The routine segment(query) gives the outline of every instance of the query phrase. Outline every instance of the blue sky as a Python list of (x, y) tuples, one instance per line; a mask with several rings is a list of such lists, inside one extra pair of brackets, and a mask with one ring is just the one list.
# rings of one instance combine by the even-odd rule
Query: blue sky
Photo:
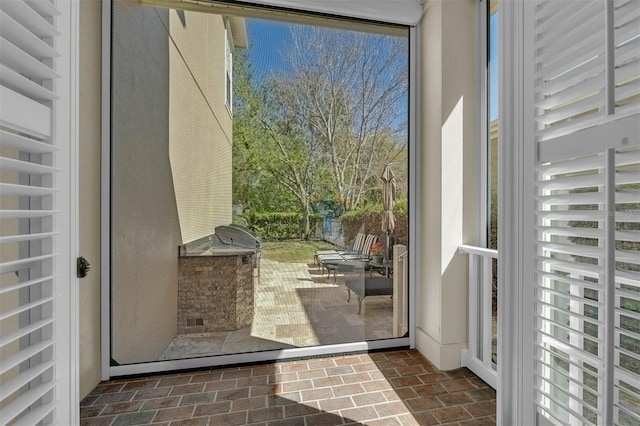
[[(292, 27), (303, 24), (298, 24), (258, 19), (247, 19), (246, 23), (249, 42), (248, 57), (254, 82), (262, 82), (272, 74), (282, 74), (290, 71), (288, 64), (283, 60), (281, 52), (286, 51), (287, 45), (292, 41), (291, 32)], [(406, 113), (408, 104), (406, 99), (399, 101), (399, 107), (403, 110), (404, 114), (398, 114), (398, 123), (406, 123), (408, 116)]]
[(253, 77), (259, 81), (269, 76), (272, 71), (286, 71), (287, 66), (282, 60), (280, 53), (291, 39), (290, 24), (273, 21), (254, 19), (247, 19), (247, 28), (250, 46), (249, 53), (249, 57), (253, 72)]
[[(250, 45), (249, 56), (254, 78), (259, 81), (269, 76), (270, 72), (287, 72), (287, 66), (283, 61), (280, 53), (291, 39), (290, 26), (294, 24), (258, 19), (247, 19), (247, 28)], [(490, 33), (489, 50), (488, 88), (489, 92), (489, 117), (492, 121), (497, 118), (498, 110), (498, 62), (497, 58), (498, 44), (498, 13), (491, 15), (489, 29)]]

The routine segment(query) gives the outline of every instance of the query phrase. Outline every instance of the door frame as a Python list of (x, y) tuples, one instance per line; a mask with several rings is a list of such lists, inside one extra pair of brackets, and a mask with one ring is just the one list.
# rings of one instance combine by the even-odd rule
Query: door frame
[(60, 292), (57, 304), (59, 325), (56, 329), (63, 333), (67, 333), (67, 341), (63, 338), (61, 342), (65, 347), (56, 350), (57, 375), (60, 385), (57, 390), (60, 411), (54, 420), (62, 423), (79, 424), (80, 382), (79, 360), (80, 352), (79, 280), (76, 273), (76, 259), (79, 255), (79, 87), (80, 0), (58, 2), (62, 14), (56, 18), (56, 26), (61, 34), (57, 39), (57, 49), (60, 54), (56, 68), (61, 78), (55, 82), (56, 90), (60, 95), (55, 108), (55, 137), (61, 147), (59, 167), (62, 179), (66, 186), (59, 196), (59, 201), (68, 211), (68, 221), (61, 223), (61, 235), (66, 235), (68, 239), (62, 238), (61, 250), (66, 251), (59, 266), (61, 271), (59, 285), (68, 287)]
[(527, 246), (527, 233), (534, 228), (534, 196), (525, 192), (533, 187), (533, 176), (528, 176), (524, 173), (531, 168), (525, 163), (534, 157), (534, 144), (527, 143), (526, 135), (532, 135), (531, 120), (525, 120), (527, 95), (524, 91), (525, 73), (524, 59), (525, 37), (525, 2), (500, 0), (498, 55), (499, 63), (499, 133), (501, 140), (511, 142), (499, 144), (499, 162), (498, 247), (501, 254), (498, 271), (498, 337), (500, 344), (498, 348), (497, 413), (497, 424), (530, 424), (535, 418), (533, 391), (533, 363), (527, 363), (534, 340), (533, 317), (534, 286), (528, 285), (527, 279), (533, 277), (532, 265), (528, 260), (534, 256), (532, 247)]
[[(102, 109), (101, 210), (101, 372), (102, 380), (108, 380), (112, 377), (125, 375), (144, 374), (185, 369), (205, 368), (244, 363), (266, 362), (275, 360), (402, 347), (415, 348), (415, 338), (417, 301), (419, 245), (416, 238), (409, 238), (409, 320), (409, 336), (399, 338), (268, 351), (151, 362), (115, 366), (111, 366), (111, 193), (111, 72), (112, 4), (111, 0), (102, 0)], [(413, 25), (409, 30), (409, 194), (409, 225), (413, 235), (418, 235), (419, 217), (419, 187), (418, 182), (419, 136), (419, 104), (417, 97), (419, 90), (417, 71), (420, 62), (417, 30)]]
[(101, 0), (102, 6), (102, 30), (101, 38), (102, 42), (101, 63), (102, 67), (101, 82), (101, 206), (101, 233), (101, 265), (100, 290), (101, 318), (101, 380), (109, 380), (111, 376), (110, 370), (111, 334), (110, 318), (111, 314), (111, 293), (110, 289), (111, 275), (111, 241), (110, 228), (111, 194), (110, 182), (111, 146), (111, 0)]

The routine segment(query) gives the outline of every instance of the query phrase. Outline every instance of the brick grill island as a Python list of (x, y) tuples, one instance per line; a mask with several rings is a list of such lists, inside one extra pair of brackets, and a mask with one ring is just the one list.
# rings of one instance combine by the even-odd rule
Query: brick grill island
[(179, 257), (178, 305), (178, 334), (237, 330), (252, 324), (254, 306), (253, 253), (233, 255), (206, 255)]
[(182, 250), (178, 260), (178, 334), (237, 330), (250, 325), (253, 319), (254, 309), (254, 268), (256, 252), (250, 249), (208, 247), (206, 251), (196, 250)]

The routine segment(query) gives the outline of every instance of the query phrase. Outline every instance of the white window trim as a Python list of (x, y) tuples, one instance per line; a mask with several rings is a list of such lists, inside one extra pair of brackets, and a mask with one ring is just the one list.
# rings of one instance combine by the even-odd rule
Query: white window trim
[[(417, 118), (422, 116), (418, 94), (422, 92), (418, 71), (418, 67), (421, 62), (419, 40), (417, 27), (410, 27), (409, 32), (409, 86), (408, 90), (409, 100), (409, 163), (409, 186), (408, 190), (409, 200), (408, 214), (409, 226), (414, 236), (421, 235), (419, 226), (421, 215), (420, 204), (420, 194), (422, 194), (418, 172), (421, 155), (421, 143), (419, 139), (420, 132), (420, 122)], [(416, 346), (416, 337), (417, 301), (420, 297), (419, 290), (419, 273), (420, 263), (416, 260), (421, 258), (417, 238), (409, 238), (409, 255), (409, 347), (413, 350)]]
[(487, 8), (489, 0), (480, 0), (479, 14), (478, 15), (479, 23), (478, 46), (478, 67), (479, 81), (478, 98), (480, 102), (478, 114), (479, 130), (478, 160), (480, 166), (478, 170), (478, 204), (479, 208), (478, 225), (478, 245), (481, 247), (487, 247), (488, 242), (487, 231), (489, 223), (488, 206), (487, 198), (489, 192), (488, 187), (489, 183), (488, 178), (489, 173), (488, 162), (489, 156), (488, 143), (489, 143), (487, 122), (488, 118), (488, 114), (487, 100), (489, 95), (487, 82), (488, 74), (487, 70), (488, 62), (488, 37), (489, 33)]
[(224, 70), (225, 92), (225, 100), (224, 98), (225, 105), (230, 115), (233, 116), (233, 56), (235, 48), (233, 40), (233, 35), (229, 21), (225, 16), (224, 20), (225, 32), (225, 65)]

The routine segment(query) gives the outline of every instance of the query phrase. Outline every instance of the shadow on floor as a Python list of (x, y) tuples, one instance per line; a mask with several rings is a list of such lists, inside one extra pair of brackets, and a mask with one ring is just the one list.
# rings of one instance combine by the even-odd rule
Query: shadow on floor
[(81, 425), (102, 425), (119, 426), (156, 423), (166, 425), (324, 425), (400, 425), (404, 426), (442, 424), (452, 425), (495, 425), (495, 391), (465, 368), (445, 372), (438, 370), (415, 350), (398, 350), (298, 360), (131, 378), (103, 382), (80, 403)]

